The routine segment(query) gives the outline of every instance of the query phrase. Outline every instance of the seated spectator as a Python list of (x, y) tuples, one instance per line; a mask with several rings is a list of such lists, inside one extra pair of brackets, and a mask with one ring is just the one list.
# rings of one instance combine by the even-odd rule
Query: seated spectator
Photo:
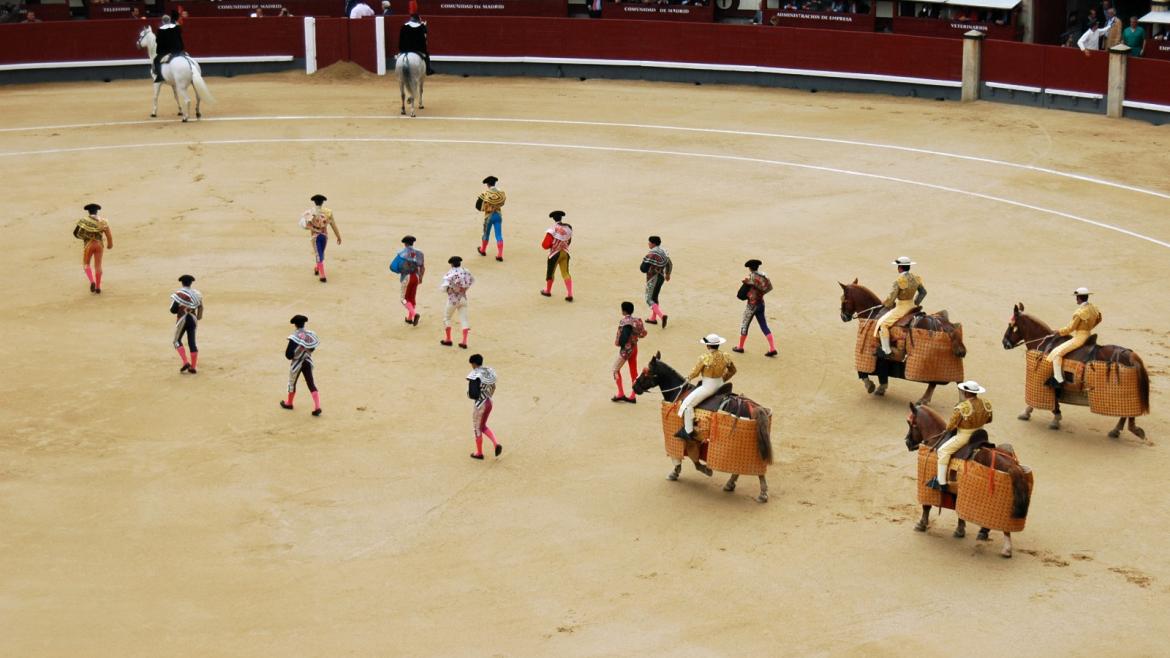
[(281, 17), (293, 17), (293, 15), (287, 8), (283, 7), (282, 7), (280, 12), (279, 15)]
[(810, 12), (821, 12), (823, 8), (820, 0), (804, 0), (800, 10)]
[(832, 0), (828, 10), (833, 13), (845, 13), (847, 6), (845, 0)]
[(853, 0), (849, 3), (848, 12), (856, 14), (870, 14), (870, 6), (861, 0)]
[(262, 7), (257, 6), (256, 11), (250, 14), (250, 17), (257, 18), (264, 17), (264, 13)]
[(33, 10), (26, 11), (24, 20), (21, 22), (26, 23), (38, 23), (43, 22), (37, 18)]
[(800, 8), (796, 0), (784, 0), (782, 9), (786, 11), (798, 11)]

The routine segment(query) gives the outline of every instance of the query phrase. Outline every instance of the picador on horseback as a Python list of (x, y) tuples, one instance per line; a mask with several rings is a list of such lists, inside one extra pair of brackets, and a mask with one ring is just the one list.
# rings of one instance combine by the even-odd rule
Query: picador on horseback
[(933, 489), (945, 489), (947, 485), (947, 473), (952, 456), (970, 442), (973, 433), (992, 421), (992, 410), (990, 401), (978, 398), (979, 394), (985, 393), (987, 390), (972, 380), (956, 384), (964, 399), (955, 406), (947, 423), (945, 433), (937, 448), (937, 476), (926, 484)]
[(1088, 300), (1092, 293), (1088, 288), (1082, 287), (1076, 290), (1074, 294), (1078, 305), (1069, 324), (1057, 331), (1055, 335), (1063, 337), (1067, 336), (1071, 338), (1051, 350), (1045, 359), (1053, 365), (1053, 375), (1044, 383), (1049, 387), (1058, 388), (1064, 384), (1063, 361), (1063, 356), (1084, 345), (1089, 338), (1092, 331), (1102, 320), (1102, 315), (1098, 308)]
[(887, 359), (891, 358), (890, 327), (913, 310), (916, 306), (920, 306), (927, 294), (921, 277), (910, 272), (912, 266), (917, 264), (904, 255), (891, 263), (897, 266), (899, 274), (893, 285), (890, 293), (883, 303), (883, 308), (889, 309), (879, 318), (875, 335), (880, 339), (880, 345), (875, 356)]
[(409, 19), (400, 29), (398, 45), (399, 54), (415, 53), (422, 57), (426, 65), (426, 75), (434, 75), (434, 70), (432, 66), (427, 42), (428, 30), (426, 23), (422, 21), (417, 13), (412, 13)]
[(161, 20), (161, 24), (157, 34), (156, 53), (153, 62), (154, 81), (158, 83), (164, 82), (161, 66), (165, 57), (168, 61), (170, 57), (181, 55), (185, 53), (181, 26), (177, 24), (178, 12), (173, 10), (170, 15), (164, 15)]

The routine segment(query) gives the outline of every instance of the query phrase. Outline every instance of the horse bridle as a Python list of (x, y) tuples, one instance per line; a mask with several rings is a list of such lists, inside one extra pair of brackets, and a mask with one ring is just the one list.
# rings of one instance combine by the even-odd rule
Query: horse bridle
[(851, 319), (855, 319), (859, 318), (862, 314), (866, 313), (875, 309), (884, 308), (884, 304), (878, 304), (862, 310), (860, 311), (856, 311), (852, 314)]

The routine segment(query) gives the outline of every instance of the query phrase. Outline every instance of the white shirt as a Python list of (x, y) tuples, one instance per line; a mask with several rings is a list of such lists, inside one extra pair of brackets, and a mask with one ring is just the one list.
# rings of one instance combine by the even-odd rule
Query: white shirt
[(1100, 39), (1108, 33), (1108, 28), (1095, 29), (1090, 28), (1078, 39), (1077, 44), (1080, 50), (1084, 51), (1089, 49), (1096, 50), (1100, 50)]
[(349, 19), (356, 19), (366, 17), (371, 17), (375, 16), (374, 10), (368, 5), (364, 3), (357, 3), (351, 11), (349, 15)]

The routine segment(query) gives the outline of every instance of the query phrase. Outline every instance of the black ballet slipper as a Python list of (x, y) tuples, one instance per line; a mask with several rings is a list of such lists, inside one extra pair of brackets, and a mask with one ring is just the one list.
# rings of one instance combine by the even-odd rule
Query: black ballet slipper
[(469, 456), (473, 459), (480, 460), (484, 460), (484, 455), (482, 454), (471, 453)]
[(197, 371), (194, 367), (190, 368), (188, 372), (193, 375), (197, 374)]
[(733, 347), (732, 350), (733, 352), (742, 354), (746, 351), (742, 348), (738, 347)]
[(636, 397), (632, 395), (630, 396), (622, 399), (627, 403), (636, 404), (637, 402)]
[(647, 324), (657, 325), (658, 324), (657, 320), (653, 319), (644, 320), (644, 323)]
[(289, 404), (282, 400), (282, 401), (279, 402), (281, 408), (288, 410), (292, 410), (294, 408), (293, 405)]
[(418, 326), (421, 316), (421, 314), (416, 314), (411, 322), (412, 326)]
[(551, 297), (551, 293), (547, 291), (542, 290), (541, 289), (540, 294), (545, 297)]
[(565, 299), (566, 302), (573, 302), (574, 298), (570, 295), (571, 296), (566, 296)]
[(620, 403), (618, 402), (623, 402), (625, 401), (625, 397), (616, 395), (611, 398), (611, 402)]
[(502, 256), (498, 256), (494, 259), (498, 262), (502, 262), (504, 260)]
[(100, 295), (102, 291), (101, 291), (100, 287), (95, 287), (94, 291), (95, 293)]
[(667, 325), (668, 317), (667, 315), (663, 315), (662, 318), (661, 329), (665, 329)]
[(463, 349), (467, 349), (468, 347), (469, 346), (465, 343), (459, 343), (458, 346)]
[(765, 353), (766, 358), (767, 357), (773, 357), (777, 356), (778, 352), (776, 350), (772, 350)]
[(92, 282), (91, 281), (89, 288), (91, 292), (92, 293), (96, 291), (96, 284)]
[(495, 447), (494, 452), (496, 457), (498, 457), (502, 452), (503, 448), (502, 444), (497, 444)]
[(454, 342), (447, 340), (442, 340), (441, 339), (440, 344), (444, 346), (452, 346)]
[(311, 412), (311, 415), (315, 416), (319, 416), (323, 413), (321, 408), (317, 408)]
[(191, 366), (189, 364), (185, 363), (184, 363), (179, 372), (181, 373), (185, 373), (191, 370)]
[(482, 256), (486, 256), (486, 251), (481, 248), (476, 248), (477, 253)]

